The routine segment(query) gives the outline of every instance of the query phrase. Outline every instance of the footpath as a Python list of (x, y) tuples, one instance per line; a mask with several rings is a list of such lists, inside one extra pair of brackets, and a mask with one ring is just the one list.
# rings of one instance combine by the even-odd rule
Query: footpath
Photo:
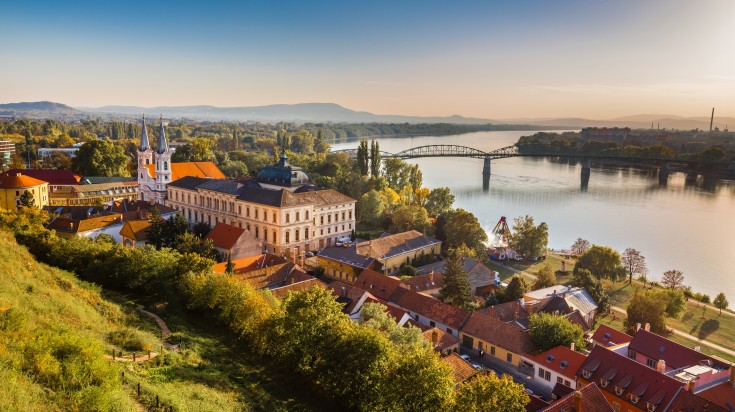
[[(161, 330), (161, 336), (163, 340), (171, 336), (171, 332), (164, 320), (154, 313), (148, 311), (144, 309), (143, 305), (139, 305), (135, 307), (139, 312), (144, 314), (152, 318), (157, 324)], [(174, 345), (163, 341), (162, 343), (163, 347), (167, 349), (176, 351), (180, 351), (180, 345)]]
[[(735, 351), (726, 348), (721, 346), (701, 339), (697, 337), (677, 329), (669, 328), (674, 334), (690, 339), (710, 348), (723, 352), (731, 356), (735, 356)], [(507, 265), (502, 266), (492, 260), (490, 263), (496, 266), (505, 268), (519, 274), (522, 274), (532, 279), (536, 280), (537, 276), (525, 271), (519, 270)], [(611, 306), (611, 309), (626, 315), (627, 313), (625, 309), (615, 306)], [(723, 311), (723, 315), (727, 313), (730, 316), (735, 316), (731, 313)], [(569, 263), (574, 263), (570, 261), (566, 261)], [(716, 312), (716, 308), (712, 307)]]

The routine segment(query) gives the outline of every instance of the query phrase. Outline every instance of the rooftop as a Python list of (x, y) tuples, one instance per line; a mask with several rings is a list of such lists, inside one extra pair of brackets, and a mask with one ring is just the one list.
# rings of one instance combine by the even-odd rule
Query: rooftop
[(602, 323), (597, 329), (592, 336), (592, 340), (607, 347), (612, 346), (629, 343), (633, 338), (633, 337), (624, 333), (614, 329)]
[(473, 312), (462, 329), (463, 333), (500, 347), (516, 354), (524, 354), (533, 352), (536, 348), (533, 344), (527, 331), (515, 323), (506, 323), (490, 317), (478, 312)]
[(80, 184), (81, 176), (69, 170), (57, 169), (10, 169), (2, 174), (11, 176), (20, 173), (23, 175), (47, 182), (51, 185), (76, 185)]
[[(171, 163), (171, 181), (174, 182), (184, 177), (194, 177), (220, 179), (225, 179), (226, 177), (217, 167), (213, 162), (181, 162), (179, 163)], [(146, 167), (148, 171), (149, 177), (155, 176), (155, 164), (147, 164)]]
[(373, 258), (357, 254), (355, 246), (353, 245), (349, 247), (326, 246), (322, 249), (317, 257), (331, 260), (349, 265), (357, 268), (366, 269), (376, 260)]
[(714, 368), (721, 370), (728, 369), (729, 364), (700, 352), (672, 341), (642, 328), (638, 330), (628, 346), (629, 349), (653, 359), (658, 360), (664, 360), (667, 366), (674, 369), (684, 368), (689, 366), (698, 365), (704, 361)]
[[(578, 390), (567, 395), (555, 402), (550, 406), (541, 411), (568, 412), (613, 412), (614, 410), (600, 389), (595, 383), (591, 383)], [(578, 401), (581, 406), (581, 411), (577, 411), (575, 404), (575, 397), (580, 397)]]
[(446, 349), (459, 344), (460, 342), (459, 338), (447, 333), (443, 330), (436, 327), (434, 327), (422, 332), (423, 338), (432, 344), (433, 349), (438, 352), (441, 352)]
[(415, 250), (421, 249), (442, 243), (439, 240), (432, 238), (414, 230), (409, 231), (358, 243), (356, 246), (356, 252), (361, 255), (368, 256), (383, 260)]
[(396, 289), (400, 288), (401, 284), (400, 280), (394, 277), (384, 275), (368, 269), (364, 269), (355, 280), (354, 285), (355, 286), (368, 292), (382, 300), (388, 301)]
[(407, 289), (402, 287), (397, 287), (388, 301), (408, 311), (419, 314), (429, 319), (443, 324), (455, 330), (459, 331), (469, 316), (469, 312), (442, 302), (433, 298)]
[(568, 377), (574, 377), (578, 369), (587, 358), (584, 354), (574, 351), (567, 347), (563, 346), (559, 346), (535, 355), (528, 355), (526, 356), (544, 368)]
[(451, 368), (453, 377), (456, 384), (458, 385), (468, 380), (479, 373), (472, 365), (463, 359), (456, 353), (453, 353), (443, 358), (442, 357), (442, 362)]
[(131, 220), (126, 222), (123, 226), (120, 231), (120, 235), (127, 238), (132, 239), (136, 241), (146, 241), (149, 235), (148, 230), (150, 227), (150, 220)]
[(247, 233), (246, 229), (241, 228), (220, 222), (216, 224), (214, 228), (207, 234), (205, 240), (211, 240), (216, 247), (227, 250), (231, 250), (237, 243), (240, 238)]
[(47, 182), (20, 173), (8, 174), (7, 173), (0, 175), (0, 189), (19, 189), (35, 187), (41, 185), (47, 184)]

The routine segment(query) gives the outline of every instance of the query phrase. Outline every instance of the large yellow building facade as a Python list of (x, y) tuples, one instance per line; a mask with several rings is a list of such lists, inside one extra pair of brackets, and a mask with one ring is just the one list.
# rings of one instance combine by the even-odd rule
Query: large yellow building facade
[(21, 173), (0, 175), (0, 209), (5, 209), (16, 210), (21, 204), (21, 198), (27, 190), (32, 196), (34, 207), (41, 208), (48, 205), (49, 194), (48, 191), (48, 183), (28, 176), (23, 175)]

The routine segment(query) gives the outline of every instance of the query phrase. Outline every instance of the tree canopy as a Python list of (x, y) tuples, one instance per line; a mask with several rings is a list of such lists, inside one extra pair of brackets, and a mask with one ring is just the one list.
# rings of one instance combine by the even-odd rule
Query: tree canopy
[(717, 308), (719, 309), (718, 319), (721, 314), (723, 309), (727, 309), (729, 305), (729, 303), (724, 293), (720, 292), (715, 298), (713, 301), (713, 305)]
[(573, 277), (572, 284), (577, 287), (583, 287), (597, 303), (598, 307), (598, 313), (604, 313), (609, 307), (609, 296), (605, 291), (601, 281), (594, 276), (588, 269), (581, 269), (579, 270), (575, 270)]
[(74, 171), (84, 176), (129, 176), (130, 159), (125, 153), (123, 148), (108, 140), (93, 140), (86, 143), (80, 147), (75, 158), (72, 159), (72, 167)]
[(645, 257), (637, 249), (631, 248), (626, 248), (623, 254), (621, 259), (622, 263), (628, 271), (629, 279), (629, 285), (632, 281), (634, 276), (644, 276), (648, 273), (648, 269), (646, 264)]
[(574, 274), (583, 269), (588, 270), (598, 278), (606, 278), (615, 281), (622, 272), (621, 258), (619, 253), (610, 247), (594, 245), (586, 252), (579, 257), (574, 269)]
[(455, 402), (453, 410), (468, 412), (483, 412), (487, 411), (508, 412), (512, 412), (523, 411), (530, 400), (529, 396), (525, 391), (525, 387), (521, 384), (514, 382), (512, 378), (508, 375), (504, 375), (500, 378), (494, 373), (488, 373), (486, 374), (478, 374), (471, 381), (461, 384), (457, 389), (455, 395)]
[(468, 310), (474, 309), (474, 303), (468, 276), (464, 269), (463, 258), (458, 252), (449, 253), (449, 255), (445, 261), (445, 267), (443, 275), (443, 285), (440, 292), (442, 298), (446, 301), (455, 306)]
[(682, 272), (673, 268), (672, 270), (668, 270), (663, 273), (661, 281), (661, 284), (666, 287), (673, 289), (677, 289), (683, 285), (684, 276)]
[(551, 266), (549, 262), (546, 262), (539, 270), (537, 275), (537, 279), (534, 283), (532, 287), (533, 290), (541, 289), (543, 288), (552, 286), (556, 284), (556, 277)]
[(477, 251), (484, 250), (484, 243), (488, 239), (487, 234), (479, 222), (475, 215), (463, 209), (456, 209), (446, 213), (446, 220), (443, 226), (446, 247), (451, 248), (457, 248), (464, 244), (468, 247)]
[(513, 234), (510, 245), (516, 252), (526, 256), (540, 256), (545, 255), (548, 242), (548, 226), (545, 222), (535, 225), (533, 217), (527, 215), (522, 217), (518, 217), (514, 219)]
[(531, 339), (539, 350), (544, 351), (560, 346), (570, 347), (570, 343), (574, 343), (576, 349), (581, 350), (585, 348), (586, 344), (584, 337), (584, 332), (580, 326), (569, 321), (565, 316), (543, 313), (532, 314), (529, 319), (529, 334)]

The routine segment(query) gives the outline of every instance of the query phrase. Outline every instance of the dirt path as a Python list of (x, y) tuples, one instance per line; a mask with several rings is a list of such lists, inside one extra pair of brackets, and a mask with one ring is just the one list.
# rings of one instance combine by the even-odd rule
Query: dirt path
[[(162, 338), (165, 339), (171, 336), (171, 332), (164, 320), (154, 313), (148, 311), (144, 309), (143, 305), (139, 305), (135, 307), (139, 312), (144, 314), (152, 318), (157, 324), (160, 328), (162, 333)], [(164, 348), (171, 350), (180, 351), (180, 345), (173, 345), (164, 341), (162, 344)]]

